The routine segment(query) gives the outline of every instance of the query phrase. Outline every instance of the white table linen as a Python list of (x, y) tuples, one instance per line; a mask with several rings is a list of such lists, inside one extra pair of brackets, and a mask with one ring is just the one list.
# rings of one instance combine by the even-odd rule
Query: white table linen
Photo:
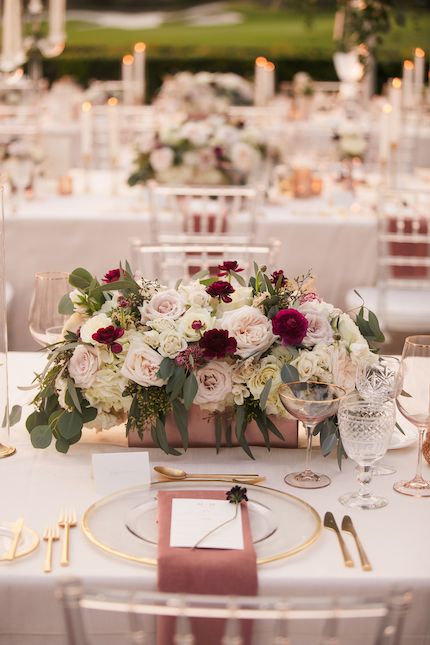
[[(356, 488), (352, 462), (345, 461), (341, 473), (334, 458), (323, 459), (315, 449), (315, 468), (327, 473), (332, 479), (331, 486), (318, 490), (296, 490), (285, 485), (282, 479), (285, 473), (304, 466), (304, 450), (273, 449), (270, 454), (264, 449), (256, 449), (252, 470), (266, 476), (267, 485), (296, 495), (312, 504), (322, 517), (327, 509), (333, 511), (339, 523), (346, 512), (351, 515), (374, 569), (371, 573), (360, 570), (356, 547), (347, 539), (356, 564), (355, 568), (346, 569), (334, 534), (324, 529), (318, 541), (307, 550), (283, 561), (261, 566), (258, 573), (260, 594), (320, 595), (341, 594), (374, 595), (411, 588), (414, 593), (414, 604), (406, 623), (404, 645), (424, 645), (430, 629), (428, 606), (430, 598), (430, 550), (428, 546), (430, 519), (428, 500), (411, 498), (395, 493), (392, 488), (394, 480), (412, 475), (415, 464), (415, 446), (387, 453), (385, 461), (397, 469), (396, 475), (374, 478), (374, 491), (389, 498), (388, 507), (375, 511), (348, 510), (337, 501), (340, 494)], [(65, 576), (78, 576), (84, 583), (151, 591), (157, 585), (155, 568), (138, 565), (109, 556), (88, 542), (78, 527), (71, 531), (71, 566), (65, 569), (60, 568), (58, 543), (54, 553), (54, 572), (48, 575), (42, 572), (45, 548), (44, 542), (33, 554), (21, 560), (0, 565), (0, 645), (64, 645), (61, 609), (53, 594), (59, 579)], [(0, 488), (2, 492), (2, 520), (14, 520), (22, 516), (27, 524), (41, 534), (46, 526), (56, 522), (61, 507), (75, 507), (80, 518), (87, 507), (97, 499), (94, 482), (91, 476), (91, 456), (93, 452), (112, 452), (126, 449), (116, 445), (80, 443), (72, 447), (68, 455), (57, 454), (53, 446), (46, 450), (33, 450), (22, 420), (11, 432), (10, 442), (17, 446), (17, 455), (0, 462)], [(225, 449), (217, 456), (213, 449), (192, 449), (180, 457), (168, 457), (158, 449), (150, 450), (151, 463), (177, 466), (195, 472), (248, 472), (251, 463), (241, 449)], [(44, 362), (43, 355), (34, 353), (10, 353), (10, 403), (29, 401), (30, 393), (17, 390), (18, 385), (28, 384), (34, 371), (40, 369)], [(430, 478), (430, 468), (425, 464), (424, 475)]]

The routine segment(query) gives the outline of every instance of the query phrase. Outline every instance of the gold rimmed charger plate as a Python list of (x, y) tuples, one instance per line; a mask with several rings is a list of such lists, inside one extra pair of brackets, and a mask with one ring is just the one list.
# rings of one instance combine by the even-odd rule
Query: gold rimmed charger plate
[[(85, 512), (82, 519), (82, 529), (87, 538), (95, 545), (107, 553), (138, 563), (157, 566), (156, 548), (130, 532), (126, 525), (126, 519), (131, 510), (148, 501), (156, 499), (156, 491), (161, 489), (182, 491), (203, 490), (218, 490), (227, 492), (231, 487), (224, 481), (206, 481), (195, 480), (176, 482), (168, 481), (154, 482), (150, 485), (122, 490), (92, 504)], [(257, 485), (246, 485), (249, 499), (270, 509), (276, 521), (276, 530), (260, 543), (255, 544), (258, 566), (292, 556), (311, 546), (320, 536), (322, 528), (321, 518), (317, 512), (310, 504), (291, 494), (268, 487)]]

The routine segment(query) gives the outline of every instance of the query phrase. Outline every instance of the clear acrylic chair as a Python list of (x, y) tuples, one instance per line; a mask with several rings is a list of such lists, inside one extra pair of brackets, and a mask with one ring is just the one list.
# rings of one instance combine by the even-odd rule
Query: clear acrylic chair
[(395, 593), (386, 598), (376, 597), (331, 597), (235, 596), (190, 595), (175, 593), (149, 592), (137, 592), (99, 587), (85, 587), (77, 580), (61, 582), (56, 594), (62, 604), (68, 645), (124, 645), (128, 644), (153, 645), (157, 642), (157, 620), (173, 620), (174, 645), (202, 645), (193, 637), (193, 619), (223, 621), (220, 645), (245, 645), (241, 630), (241, 621), (252, 621), (252, 645), (376, 645), (401, 645), (405, 619), (412, 601), (411, 592)]
[(260, 266), (265, 265), (269, 271), (275, 270), (280, 244), (279, 240), (272, 240), (264, 245), (255, 245), (249, 246), (244, 238), (217, 236), (178, 236), (174, 237), (164, 236), (162, 243), (153, 245), (143, 243), (139, 240), (132, 240), (131, 247), (131, 265), (133, 270), (139, 272), (147, 279), (157, 279), (163, 284), (174, 286), (179, 279), (187, 281), (191, 279), (193, 275), (205, 270), (211, 275), (217, 275), (218, 267), (226, 260), (236, 260), (244, 271), (242, 275), (247, 276), (253, 272), (254, 261)]
[(151, 223), (152, 241), (159, 242), (159, 236), (166, 232), (178, 234), (195, 235), (230, 235), (239, 230), (241, 236), (245, 236), (250, 244), (254, 241), (256, 233), (256, 220), (261, 201), (261, 192), (255, 188), (248, 186), (162, 186), (150, 181), (148, 186)]
[[(381, 191), (378, 207), (378, 234), (377, 283), (374, 287), (356, 285), (356, 289), (360, 294), (367, 306), (378, 315), (382, 326), (388, 331), (397, 332), (412, 332), (419, 333), (429, 330), (430, 313), (430, 192), (409, 190)], [(360, 306), (361, 302), (355, 292), (351, 291), (347, 294), (347, 304), (350, 309)]]

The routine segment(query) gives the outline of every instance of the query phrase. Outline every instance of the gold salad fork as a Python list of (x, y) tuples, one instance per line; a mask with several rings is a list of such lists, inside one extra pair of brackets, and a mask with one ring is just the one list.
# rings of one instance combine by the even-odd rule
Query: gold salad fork
[(46, 528), (43, 536), (43, 540), (47, 542), (45, 561), (44, 567), (43, 571), (49, 573), (52, 569), (52, 546), (53, 542), (59, 540), (59, 531), (57, 526), (52, 527), (48, 527)]
[(60, 562), (61, 566), (69, 566), (69, 532), (71, 527), (75, 527), (77, 524), (77, 520), (76, 511), (72, 509), (67, 510), (61, 509), (60, 516), (58, 522), (60, 527), (64, 528), (63, 538), (62, 542), (61, 557)]

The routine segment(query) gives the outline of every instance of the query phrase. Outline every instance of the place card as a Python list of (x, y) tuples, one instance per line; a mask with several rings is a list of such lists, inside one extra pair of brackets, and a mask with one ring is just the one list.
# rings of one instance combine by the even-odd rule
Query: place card
[[(197, 548), (208, 548), (240, 550), (244, 548), (242, 521), (242, 509), (240, 505), (235, 520), (236, 505), (224, 500), (210, 499), (172, 498), (170, 541), (170, 547), (194, 547), (201, 538), (216, 528), (214, 532), (209, 535), (199, 544)], [(220, 527), (225, 522), (227, 523)]]
[(97, 492), (101, 495), (106, 495), (121, 489), (146, 484), (150, 485), (150, 469), (148, 452), (140, 452), (114, 453), (97, 453), (92, 455), (92, 465), (96, 488)]

